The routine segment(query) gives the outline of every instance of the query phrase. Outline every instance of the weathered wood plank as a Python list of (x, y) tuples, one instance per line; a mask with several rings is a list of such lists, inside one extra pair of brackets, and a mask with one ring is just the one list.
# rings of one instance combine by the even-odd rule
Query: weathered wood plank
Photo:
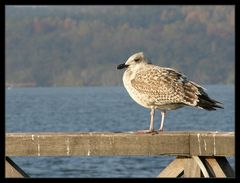
[(203, 133), (199, 132), (197, 133), (191, 133), (190, 136), (190, 155), (193, 156), (234, 156), (235, 154), (235, 143), (234, 132), (207, 132)]
[(192, 156), (192, 160), (193, 158), (194, 160), (198, 165), (198, 166), (200, 169), (204, 177), (210, 177), (210, 176), (207, 170), (202, 161), (199, 157), (200, 156)]
[(5, 162), (5, 177), (7, 178), (11, 177), (12, 178), (17, 178), (30, 177), (18, 166), (8, 157), (6, 157)]
[(120, 155), (156, 155), (175, 154), (175, 153), (184, 155), (189, 153), (189, 148), (188, 134), (176, 133), (163, 133), (155, 135), (149, 134), (120, 133), (103, 133), (91, 132), (89, 133), (12, 133), (6, 135), (6, 155), (11, 156), (80, 156), (97, 156)]
[(231, 178), (235, 177), (235, 174), (233, 169), (230, 165), (227, 159), (225, 158), (227, 157), (215, 157), (216, 160), (220, 166), (227, 178), (228, 177), (233, 177)]
[(185, 157), (178, 157), (170, 163), (165, 169), (163, 169), (157, 177), (163, 178), (164, 177), (178, 177), (182, 175), (180, 174), (183, 174), (184, 169), (184, 165)]
[(218, 163), (214, 157), (207, 157), (206, 156), (205, 161), (206, 166), (213, 176), (214, 177), (224, 177), (225, 179), (226, 175), (225, 174)]
[[(202, 156), (211, 154), (217, 156), (234, 156), (234, 133), (221, 132), (212, 134), (214, 132), (163, 132), (156, 134), (140, 134), (127, 132), (123, 133), (99, 132), (67, 132), (69, 133), (61, 132), (47, 132), (45, 133), (6, 133), (6, 155), (9, 156), (106, 156), (129, 155), (145, 155), (149, 156), (162, 155), (168, 155), (187, 156), (196, 155), (194, 156), (202, 155)], [(209, 146), (215, 144), (215, 148)], [(200, 142), (197, 140), (199, 135)], [(223, 147), (226, 147), (225, 151)], [(215, 139), (213, 143), (213, 138)]]
[(200, 168), (197, 163), (193, 158), (185, 158), (184, 161), (184, 177), (201, 177), (201, 172)]

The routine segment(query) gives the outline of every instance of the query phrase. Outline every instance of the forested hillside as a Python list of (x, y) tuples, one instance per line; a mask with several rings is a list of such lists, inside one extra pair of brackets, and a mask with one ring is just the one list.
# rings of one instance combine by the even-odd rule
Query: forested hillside
[(228, 83), (234, 83), (235, 37), (235, 11), (234, 6), (149, 6), (144, 5), (140, 6), (20, 6), (6, 6), (5, 25), (6, 44), (5, 49), (5, 74), (7, 83), (34, 83), (38, 86), (72, 86), (95, 85), (122, 85), (122, 71), (115, 70), (117, 65), (124, 62), (131, 55), (136, 52), (143, 51), (152, 62), (157, 65), (175, 68), (184, 73), (191, 79), (201, 84)]

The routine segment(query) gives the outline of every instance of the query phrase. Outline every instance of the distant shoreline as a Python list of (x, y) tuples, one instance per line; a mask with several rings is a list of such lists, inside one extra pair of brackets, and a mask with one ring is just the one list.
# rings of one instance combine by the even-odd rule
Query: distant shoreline
[[(16, 88), (25, 88), (42, 87), (115, 87), (124, 86), (122, 85), (77, 85), (79, 86), (75, 85), (54, 85), (42, 86), (38, 85), (35, 83), (6, 83), (5, 86), (5, 88), (9, 89)], [(236, 85), (233, 83), (210, 83), (206, 84), (201, 84), (202, 86), (205, 85)]]
[(36, 83), (30, 82), (28, 83), (5, 83), (5, 87), (7, 88), (18, 87), (35, 87), (38, 85)]

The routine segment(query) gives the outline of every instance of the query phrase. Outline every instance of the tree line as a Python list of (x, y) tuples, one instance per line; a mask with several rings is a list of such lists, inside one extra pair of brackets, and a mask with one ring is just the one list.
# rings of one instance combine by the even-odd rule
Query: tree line
[(155, 6), (107, 6), (96, 6), (22, 6), (6, 6), (5, 23), (5, 74), (7, 83), (34, 83), (38, 86), (76, 86), (99, 85), (122, 85), (122, 72), (115, 69), (117, 65), (126, 61), (129, 56), (136, 52), (143, 51), (148, 58), (155, 64), (166, 67), (172, 67), (184, 73), (191, 79), (203, 84), (226, 83), (234, 83), (235, 37), (235, 11), (234, 6)]

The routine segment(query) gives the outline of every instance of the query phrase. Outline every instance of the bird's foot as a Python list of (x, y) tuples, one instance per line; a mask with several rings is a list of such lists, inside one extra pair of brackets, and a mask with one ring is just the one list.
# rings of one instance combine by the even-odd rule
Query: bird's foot
[(141, 130), (135, 132), (138, 134), (156, 134), (159, 132), (156, 130), (151, 130), (147, 129), (149, 130)]
[(163, 129), (159, 129), (156, 131), (160, 132), (163, 132)]

